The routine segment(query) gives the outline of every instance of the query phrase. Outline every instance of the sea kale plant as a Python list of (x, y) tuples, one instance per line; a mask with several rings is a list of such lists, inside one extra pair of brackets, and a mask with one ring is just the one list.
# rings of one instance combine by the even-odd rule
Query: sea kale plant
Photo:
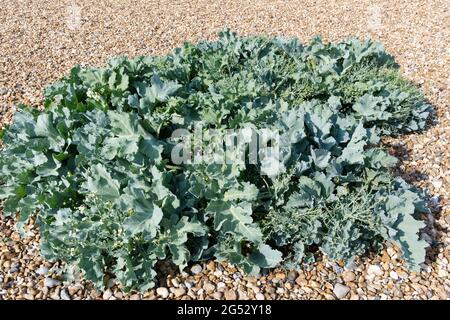
[[(418, 232), (424, 225), (419, 215), (428, 211), (423, 193), (389, 172), (398, 160), (381, 148), (380, 138), (423, 129), (430, 109), (419, 89), (402, 77), (393, 58), (377, 43), (352, 39), (335, 44), (326, 44), (316, 37), (306, 46), (295, 39), (273, 38), (262, 36), (242, 37), (225, 30), (217, 41), (185, 45), (164, 56), (112, 59), (105, 68), (73, 68), (70, 75), (45, 89), (45, 111), (23, 106), (2, 134), (3, 148), (0, 154), (0, 197), (5, 215), (17, 218), (17, 228), (25, 235), (27, 221), (34, 215), (42, 236), (42, 253), (46, 259), (65, 261), (67, 276), (81, 274), (101, 287), (106, 274), (113, 274), (125, 288), (145, 290), (153, 286), (157, 261), (168, 260), (183, 269), (189, 262), (215, 258), (238, 266), (248, 273), (258, 273), (261, 268), (283, 267), (292, 269), (314, 261), (319, 251), (332, 259), (347, 261), (381, 248), (387, 240), (398, 245), (407, 264), (415, 270), (424, 261), (426, 243), (419, 239)], [(280, 150), (277, 157), (266, 157), (251, 163), (247, 161), (173, 161), (173, 149), (181, 142), (175, 131), (194, 132), (197, 127), (214, 130), (220, 134), (233, 130), (248, 139), (246, 132), (262, 129), (277, 131), (277, 139), (267, 144)], [(223, 146), (208, 135), (196, 141), (195, 155), (213, 145), (219, 149)], [(248, 144), (243, 147), (247, 159), (250, 155)]]

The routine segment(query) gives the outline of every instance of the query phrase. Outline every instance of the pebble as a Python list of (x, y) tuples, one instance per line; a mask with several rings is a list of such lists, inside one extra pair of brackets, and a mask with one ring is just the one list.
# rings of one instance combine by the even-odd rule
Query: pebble
[(215, 265), (214, 261), (209, 261), (206, 266), (206, 269), (210, 271), (214, 271), (215, 269)]
[(68, 292), (70, 296), (74, 296), (80, 289), (81, 288), (77, 285), (72, 285), (74, 286), (69, 286), (68, 288)]
[(223, 290), (226, 288), (226, 284), (223, 282), (218, 282), (216, 286), (218, 291)]
[(103, 300), (109, 300), (112, 296), (113, 294), (111, 290), (110, 289), (106, 289), (108, 290), (105, 290), (102, 296)]
[(172, 281), (171, 282), (174, 287), (179, 287), (180, 283), (179, 283), (178, 279), (174, 278), (170, 280)]
[(138, 294), (134, 294), (130, 296), (130, 300), (141, 300), (141, 296)]
[(289, 281), (295, 281), (295, 280), (297, 277), (297, 272), (295, 271), (289, 271), (287, 277)]
[(256, 300), (265, 300), (265, 296), (261, 293), (257, 293), (255, 296)]
[(217, 291), (213, 293), (213, 298), (216, 300), (221, 300), (223, 296), (223, 294), (224, 293), (220, 292)]
[(61, 284), (61, 282), (55, 279), (51, 278), (45, 278), (44, 281), (43, 285), (46, 287), (51, 288), (52, 288)]
[(369, 275), (382, 276), (384, 273), (380, 266), (378, 265), (369, 265), (367, 272)]
[(45, 276), (48, 272), (48, 268), (44, 267), (40, 267), (36, 269), (36, 273), (41, 276)]
[(389, 276), (394, 280), (398, 280), (399, 278), (398, 274), (394, 271), (390, 271)]
[(397, 253), (395, 249), (391, 247), (388, 247), (386, 250), (389, 256), (392, 257), (396, 255)]
[(307, 285), (307, 281), (304, 277), (300, 276), (298, 277), (297, 277), (295, 281), (299, 286), (303, 286)]
[(206, 282), (203, 286), (203, 288), (207, 293), (210, 292), (214, 291), (216, 288), (216, 286), (209, 282)]
[(348, 262), (345, 266), (345, 268), (348, 270), (353, 270), (357, 269), (357, 266), (355, 262), (353, 261)]
[(236, 292), (233, 290), (228, 290), (224, 292), (225, 300), (236, 300), (237, 298)]
[(355, 274), (351, 271), (348, 270), (343, 272), (342, 277), (345, 283), (346, 282), (353, 282), (356, 278)]
[(71, 300), (70, 296), (69, 295), (65, 289), (63, 289), (62, 291), (61, 289), (60, 296), (62, 300)]
[(112, 278), (108, 280), (107, 284), (107, 288), (111, 288), (114, 287), (115, 283), (115, 279), (112, 279)]
[(334, 287), (333, 292), (338, 299), (341, 299), (345, 297), (348, 293), (350, 291), (350, 287), (347, 286), (339, 283), (336, 283)]
[(439, 269), (437, 274), (438, 276), (439, 277), (446, 278), (448, 275), (447, 271), (442, 269)]
[(156, 294), (165, 299), (166, 298), (169, 296), (169, 292), (167, 288), (165, 287), (160, 287), (156, 289)]
[(173, 290), (172, 291), (174, 294), (176, 298), (178, 298), (186, 294), (186, 290), (184, 288), (180, 287), (178, 288), (176, 288)]
[(343, 268), (336, 264), (334, 264), (333, 267), (334, 272), (338, 273), (336, 274), (341, 274), (344, 270)]
[(27, 300), (34, 300), (34, 296), (31, 294), (24, 294), (24, 296), (23, 297)]
[(201, 268), (203, 267), (198, 264), (196, 264), (192, 266), (190, 270), (192, 274), (196, 275), (202, 272), (203, 269)]
[(60, 297), (58, 292), (55, 292), (51, 294), (50, 297), (52, 300), (60, 300)]

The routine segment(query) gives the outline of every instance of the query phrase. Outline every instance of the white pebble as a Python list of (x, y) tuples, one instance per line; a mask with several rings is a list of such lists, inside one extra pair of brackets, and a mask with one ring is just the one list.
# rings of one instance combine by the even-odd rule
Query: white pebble
[(216, 286), (218, 290), (221, 289), (222, 289), (226, 288), (226, 284), (223, 282), (218, 282)]
[(112, 291), (110, 289), (106, 289), (108, 290), (104, 291), (103, 296), (102, 295), (103, 300), (108, 300), (110, 299), (112, 295)]
[(44, 281), (44, 286), (50, 288), (60, 285), (61, 283), (60, 281), (50, 278), (45, 278)]
[(44, 275), (48, 273), (49, 269), (43, 266), (42, 266), (38, 268), (35, 272), (39, 275)]
[(256, 300), (265, 300), (265, 296), (261, 293), (257, 293), (255, 296)]
[(167, 298), (169, 296), (169, 292), (167, 288), (165, 287), (160, 287), (156, 289), (156, 293), (161, 297), (163, 298)]
[(333, 291), (333, 292), (339, 300), (340, 299), (344, 298), (350, 290), (350, 288), (349, 287), (339, 283), (337, 283), (334, 288)]
[(196, 264), (192, 266), (190, 270), (192, 274), (196, 275), (197, 274), (201, 273), (202, 271), (202, 267), (198, 264)]
[(368, 268), (367, 272), (369, 275), (382, 276), (383, 274), (383, 272), (380, 266), (378, 265), (370, 265)]
[(70, 296), (69, 295), (65, 289), (63, 289), (60, 294), (61, 299), (64, 300), (71, 300)]
[(398, 274), (394, 271), (390, 271), (390, 277), (395, 280), (398, 280), (399, 278)]

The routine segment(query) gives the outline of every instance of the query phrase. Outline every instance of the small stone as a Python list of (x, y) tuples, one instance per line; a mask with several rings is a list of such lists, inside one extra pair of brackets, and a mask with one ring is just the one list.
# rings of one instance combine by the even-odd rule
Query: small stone
[(224, 295), (226, 300), (236, 300), (237, 298), (236, 292), (233, 290), (229, 290), (225, 291)]
[(390, 274), (390, 277), (394, 280), (398, 280), (399, 278), (398, 274), (394, 271), (390, 271), (389, 276)]
[(211, 292), (215, 290), (216, 288), (216, 286), (209, 282), (207, 282), (203, 285), (203, 289), (207, 292)]
[(285, 292), (284, 288), (277, 288), (276, 291), (277, 294), (281, 294), (281, 295), (285, 293)]
[(380, 266), (378, 265), (370, 265), (368, 268), (367, 272), (369, 275), (382, 276), (384, 273)]
[(303, 286), (307, 284), (307, 280), (304, 277), (300, 276), (298, 277), (297, 277), (295, 281), (299, 286)]
[(77, 287), (76, 285), (74, 286), (69, 286), (68, 288), (68, 292), (70, 296), (74, 296), (79, 290), (80, 289), (78, 285)]
[(130, 300), (141, 300), (141, 296), (138, 294), (134, 294), (130, 296)]
[(338, 299), (342, 299), (343, 298), (347, 295), (350, 290), (350, 287), (344, 285), (339, 283), (336, 283), (334, 287), (333, 292)]
[(408, 273), (401, 269), (397, 269), (396, 272), (398, 275), (400, 277), (404, 279), (408, 278)]
[(439, 179), (433, 179), (431, 182), (433, 185), (435, 189), (435, 190), (439, 190), (442, 186), (443, 185), (443, 181)]
[(246, 292), (238, 289), (238, 300), (248, 300), (248, 296)]
[(60, 298), (59, 293), (55, 292), (54, 293), (50, 295), (50, 298), (53, 300), (60, 300)]
[(109, 300), (112, 296), (113, 293), (112, 292), (110, 289), (108, 289), (105, 291), (104, 292), (102, 296), (103, 300)]
[(392, 257), (397, 254), (396, 253), (396, 252), (394, 248), (390, 247), (389, 246), (386, 250), (389, 256)]
[(348, 270), (343, 272), (342, 277), (345, 283), (346, 282), (353, 282), (356, 278), (355, 274), (351, 271)]
[(439, 269), (437, 273), (438, 277), (444, 278), (447, 277), (448, 274), (446, 270), (442, 269)]
[(353, 261), (351, 261), (345, 265), (345, 268), (348, 270), (355, 270), (357, 267), (356, 263)]
[(19, 271), (19, 267), (16, 265), (12, 267), (11, 267), (9, 271), (11, 274), (15, 273)]
[(265, 296), (261, 293), (257, 293), (255, 296), (256, 300), (265, 300)]
[(449, 214), (445, 216), (445, 220), (447, 224), (450, 224), (450, 214)]
[(112, 288), (115, 284), (115, 279), (109, 279), (107, 283), (107, 288)]
[(174, 287), (179, 287), (180, 283), (179, 283), (178, 279), (174, 278), (170, 280), (172, 281), (171, 282)]
[(338, 274), (343, 274), (341, 273), (345, 270), (342, 267), (337, 264), (334, 264), (333, 267), (334, 272)]
[(212, 261), (211, 261), (207, 263), (206, 268), (206, 269), (210, 271), (214, 271), (215, 269), (215, 263)]
[(213, 275), (217, 277), (221, 277), (223, 273), (221, 270), (217, 270), (213, 272)]
[(202, 272), (203, 269), (201, 268), (203, 267), (198, 264), (196, 264), (192, 266), (190, 270), (192, 274), (196, 275)]
[(34, 296), (31, 294), (24, 294), (23, 297), (27, 300), (34, 300)]
[(174, 294), (176, 298), (178, 298), (186, 294), (186, 290), (184, 288), (180, 287), (181, 288), (176, 288), (173, 290), (172, 291)]
[(167, 298), (169, 296), (169, 292), (167, 288), (165, 287), (160, 287), (156, 289), (156, 291), (157, 295), (158, 295), (163, 298)]
[(285, 273), (277, 273), (276, 276), (277, 279), (284, 280), (286, 277)]
[(52, 288), (61, 284), (61, 282), (55, 279), (51, 278), (45, 278), (43, 283), (45, 287)]
[(223, 282), (218, 282), (216, 286), (218, 291), (222, 291), (226, 288), (226, 284)]
[(295, 271), (289, 271), (287, 277), (289, 281), (295, 281), (295, 280), (297, 277), (297, 272)]
[(61, 289), (60, 296), (62, 300), (71, 300), (70, 296), (69, 295), (66, 290), (67, 289), (63, 289), (62, 291)]
[(197, 290), (197, 295), (200, 296), (204, 295), (205, 290), (203, 288), (199, 288), (201, 289)]
[(223, 296), (223, 293), (221, 292), (217, 292), (219, 291), (213, 293), (213, 298), (216, 300), (221, 300)]

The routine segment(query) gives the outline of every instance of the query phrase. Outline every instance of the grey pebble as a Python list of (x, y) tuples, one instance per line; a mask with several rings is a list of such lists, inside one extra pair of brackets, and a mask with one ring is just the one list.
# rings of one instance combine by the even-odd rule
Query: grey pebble
[(49, 269), (43, 266), (39, 267), (36, 271), (35, 270), (36, 274), (40, 275), (44, 275), (48, 273)]
[(45, 278), (44, 281), (44, 286), (50, 288), (52, 288), (61, 284), (61, 282), (55, 279), (51, 278)]
[(343, 298), (347, 295), (350, 290), (350, 287), (344, 285), (339, 283), (336, 283), (335, 288), (334, 286), (333, 292), (339, 300)]

